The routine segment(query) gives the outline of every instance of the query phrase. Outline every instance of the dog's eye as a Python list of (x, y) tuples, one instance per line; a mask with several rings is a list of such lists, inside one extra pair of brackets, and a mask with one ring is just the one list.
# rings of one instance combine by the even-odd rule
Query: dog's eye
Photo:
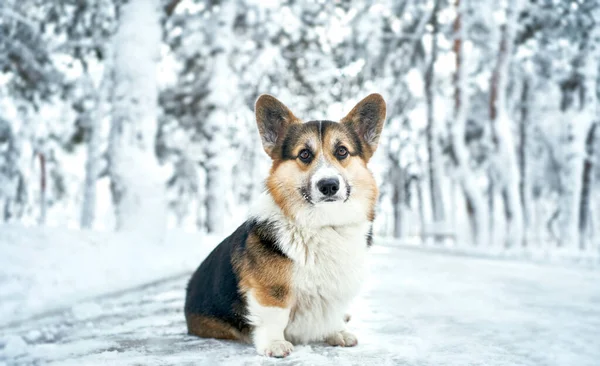
[(348, 152), (347, 148), (343, 146), (339, 146), (336, 151), (336, 155), (339, 159), (343, 159), (347, 157), (348, 153)]
[(302, 149), (304, 150), (301, 150), (298, 156), (300, 159), (301, 160), (306, 163), (309, 162), (312, 157), (312, 153), (307, 149)]

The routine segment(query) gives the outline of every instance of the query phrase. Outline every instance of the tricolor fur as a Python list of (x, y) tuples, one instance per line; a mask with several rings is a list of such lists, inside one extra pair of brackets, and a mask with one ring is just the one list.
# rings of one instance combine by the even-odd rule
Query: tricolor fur
[(345, 329), (346, 311), (350, 302), (358, 292), (363, 276), (366, 252), (371, 243), (372, 225), (378, 190), (367, 164), (376, 149), (385, 116), (385, 102), (379, 94), (373, 94), (362, 100), (341, 122), (315, 121), (303, 123), (275, 98), (268, 95), (261, 96), (256, 103), (256, 118), (264, 149), (273, 162), (266, 184), (266, 192), (259, 199), (246, 222), (214, 249), (195, 272), (188, 284), (185, 311), (189, 333), (202, 337), (239, 340), (253, 343), (260, 354), (283, 358), (293, 350), (293, 344), (321, 341), (340, 346), (355, 346), (357, 338)]

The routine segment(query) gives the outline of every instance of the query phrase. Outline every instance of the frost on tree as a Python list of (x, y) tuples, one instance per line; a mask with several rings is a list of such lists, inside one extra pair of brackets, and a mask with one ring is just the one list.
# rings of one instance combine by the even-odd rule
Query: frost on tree
[(141, 231), (150, 237), (160, 238), (164, 232), (165, 218), (164, 187), (154, 150), (157, 125), (157, 105), (158, 87), (156, 79), (156, 71), (161, 41), (159, 2), (147, 0), (133, 0), (122, 7), (120, 25), (114, 40), (114, 83), (113, 116), (110, 134), (110, 168), (111, 188), (116, 217), (117, 229), (127, 231)]

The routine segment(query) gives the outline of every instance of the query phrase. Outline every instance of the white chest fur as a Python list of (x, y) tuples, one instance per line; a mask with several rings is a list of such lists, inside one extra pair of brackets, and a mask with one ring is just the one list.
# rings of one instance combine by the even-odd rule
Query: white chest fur
[(312, 341), (318, 341), (344, 328), (343, 318), (350, 302), (358, 294), (365, 270), (365, 257), (367, 253), (366, 236), (369, 229), (369, 223), (335, 227), (324, 227), (317, 230), (297, 229), (290, 228), (286, 253), (294, 260), (292, 280), (294, 299), (290, 321), (285, 331), (286, 338), (295, 343), (306, 343)]

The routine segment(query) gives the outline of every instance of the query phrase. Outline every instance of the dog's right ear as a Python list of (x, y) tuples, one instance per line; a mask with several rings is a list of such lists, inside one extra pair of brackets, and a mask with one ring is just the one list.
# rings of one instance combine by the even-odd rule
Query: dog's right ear
[(292, 123), (301, 123), (286, 106), (274, 97), (270, 95), (264, 94), (257, 99), (255, 106), (255, 111), (258, 129), (260, 134), (264, 150), (267, 154), (273, 158), (273, 151), (276, 146), (281, 143), (287, 129)]

